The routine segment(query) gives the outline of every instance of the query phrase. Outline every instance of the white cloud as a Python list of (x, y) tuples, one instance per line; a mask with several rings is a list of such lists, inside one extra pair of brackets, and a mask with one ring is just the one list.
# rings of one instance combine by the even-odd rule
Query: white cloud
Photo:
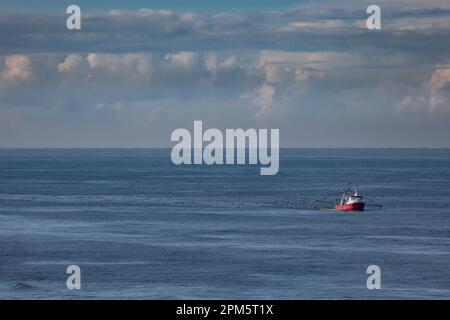
[(90, 72), (92, 77), (100, 76), (101, 77), (113, 77), (117, 80), (149, 80), (152, 75), (152, 56), (149, 54), (136, 54), (138, 53), (123, 54), (89, 53), (86, 59), (89, 65)]
[(189, 12), (184, 13), (180, 14), (179, 18), (182, 23), (185, 23), (193, 26), (194, 27), (199, 29), (200, 28), (204, 27), (205, 25), (204, 17), (198, 14)]
[(284, 65), (275, 65), (271, 64), (266, 66), (265, 65), (265, 70), (266, 82), (270, 84), (281, 85), (288, 86), (293, 84), (296, 80), (297, 67), (295, 67)]
[(409, 112), (418, 113), (428, 109), (428, 103), (424, 96), (417, 96), (409, 95), (407, 96), (406, 96), (399, 102), (394, 106), (394, 110), (399, 113)]
[(447, 67), (440, 68), (434, 71), (428, 83), (430, 89), (430, 93), (429, 102), (430, 110), (432, 111), (440, 105), (445, 106), (450, 109), (448, 105), (450, 102), (449, 98), (450, 94), (450, 66), (445, 66)]
[(298, 30), (317, 29), (321, 30), (328, 29), (343, 29), (347, 24), (347, 27), (354, 27), (354, 22), (351, 23), (347, 22), (346, 23), (342, 20), (330, 19), (331, 20), (311, 21), (299, 21), (291, 22), (287, 25), (279, 29), (279, 31), (289, 32)]
[(64, 61), (57, 66), (57, 69), (61, 76), (66, 80), (83, 81), (89, 78), (89, 64), (85, 56), (77, 54), (70, 54), (65, 57)]
[(0, 73), (0, 87), (6, 87), (17, 84), (21, 82), (29, 80), (32, 78), (33, 74), (32, 75), (31, 61), (29, 57), (24, 55), (13, 55), (5, 57), (5, 67)]
[(260, 87), (256, 90), (254, 97), (253, 95), (253, 100), (254, 104), (260, 107), (259, 111), (256, 114), (256, 118), (263, 118), (267, 116), (271, 113), (272, 105), (275, 94), (275, 86), (271, 85), (265, 83)]
[(262, 67), (271, 64), (298, 66), (305, 68), (311, 68), (319, 70), (324, 70), (336, 68), (350, 67), (367, 62), (366, 60), (361, 54), (347, 51), (342, 52), (326, 51), (315, 52), (287, 51), (262, 51), (259, 60), (259, 65)]
[(440, 91), (444, 89), (446, 87), (450, 85), (450, 66), (446, 66), (446, 67), (439, 68), (434, 71), (430, 79), (429, 84), (430, 88), (434, 91)]
[(406, 96), (393, 107), (396, 112), (426, 112), (431, 113), (445, 110), (450, 111), (450, 65), (439, 67), (432, 72), (429, 80), (424, 83), (421, 88), (414, 93)]
[(325, 75), (323, 71), (309, 70), (301, 66), (307, 64), (309, 60), (316, 62), (321, 58), (328, 57), (328, 54), (296, 52), (280, 52), (282, 51), (273, 52), (261, 51), (259, 60), (258, 69), (262, 74), (264, 81), (259, 87), (249, 94), (242, 95), (243, 98), (251, 100), (253, 104), (260, 108), (256, 115), (257, 118), (264, 118), (272, 113), (276, 97), (280, 100), (290, 91), (294, 91), (297, 95), (301, 95), (304, 91), (304, 86), (309, 80), (314, 79), (321, 78)]
[(180, 52), (176, 53), (166, 54), (165, 58), (169, 63), (170, 64), (176, 67), (181, 67), (187, 69), (191, 69), (195, 67), (197, 61), (198, 55), (197, 53), (191, 52)]
[(84, 58), (77, 54), (70, 54), (65, 58), (64, 62), (60, 63), (58, 66), (58, 71), (62, 73), (66, 72), (70, 72), (76, 69), (77, 69), (85, 63)]
[(216, 79), (219, 73), (222, 72), (232, 70), (236, 68), (237, 68), (238, 62), (235, 55), (232, 55), (226, 58), (222, 61), (219, 61), (219, 59), (215, 53), (209, 53), (205, 55), (204, 60), (204, 66), (207, 71), (211, 73), (213, 79)]
[[(173, 17), (177, 15), (173, 12), (168, 10), (157, 10), (146, 8), (142, 8), (136, 12), (136, 15), (142, 17), (160, 17), (158, 16), (167, 17)], [(124, 12), (127, 13), (127, 11)]]

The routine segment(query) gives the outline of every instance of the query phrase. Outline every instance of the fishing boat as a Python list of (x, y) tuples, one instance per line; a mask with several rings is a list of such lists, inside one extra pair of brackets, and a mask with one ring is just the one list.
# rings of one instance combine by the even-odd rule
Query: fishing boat
[(335, 209), (338, 211), (363, 211), (365, 206), (365, 204), (363, 196), (359, 193), (358, 186), (356, 186), (352, 189), (349, 185), (345, 190), (340, 201), (337, 201), (335, 205)]

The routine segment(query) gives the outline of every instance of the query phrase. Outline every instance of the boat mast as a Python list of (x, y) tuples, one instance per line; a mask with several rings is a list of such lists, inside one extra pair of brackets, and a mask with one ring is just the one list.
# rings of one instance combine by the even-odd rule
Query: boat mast
[(342, 205), (344, 204), (346, 195), (349, 189), (348, 186), (344, 191), (342, 196), (341, 199), (340, 204)]

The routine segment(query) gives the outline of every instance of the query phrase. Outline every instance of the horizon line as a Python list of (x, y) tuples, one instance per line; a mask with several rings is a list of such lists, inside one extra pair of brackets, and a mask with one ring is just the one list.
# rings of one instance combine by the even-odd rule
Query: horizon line
[[(98, 149), (172, 149), (172, 147), (126, 147), (122, 146), (118, 147), (60, 147), (1, 147), (0, 145), (0, 150), (31, 150), (29, 149), (38, 150), (42, 150), (57, 149), (64, 150), (85, 149), (89, 149), (93, 150)], [(444, 147), (435, 147), (437, 146), (430, 147), (418, 146), (414, 147), (404, 146), (386, 146), (364, 147), (345, 147), (335, 146), (331, 147), (325, 146), (323, 147), (279, 147), (279, 149), (406, 149), (446, 149), (450, 150), (450, 146)]]

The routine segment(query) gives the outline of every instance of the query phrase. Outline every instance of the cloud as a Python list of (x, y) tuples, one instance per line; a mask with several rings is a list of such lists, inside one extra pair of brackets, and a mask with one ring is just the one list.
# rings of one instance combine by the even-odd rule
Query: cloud
[(321, 58), (330, 57), (330, 53), (320, 53), (300, 52), (262, 51), (259, 55), (257, 72), (261, 72), (263, 79), (262, 84), (251, 92), (241, 95), (245, 99), (250, 99), (259, 109), (255, 116), (258, 119), (263, 119), (272, 116), (274, 100), (283, 100), (286, 98), (297, 97), (303, 94), (307, 85), (311, 80), (315, 80), (325, 77), (325, 72), (311, 68), (311, 65), (317, 66), (318, 63), (324, 63)]
[(152, 72), (152, 62), (153, 64), (152, 56), (148, 54), (137, 54), (133, 53), (127, 54), (116, 54), (94, 53), (89, 53), (86, 58), (89, 66), (90, 74), (90, 78), (98, 78), (102, 80), (109, 80), (108, 83), (112, 80), (118, 81), (118, 82), (130, 80), (139, 81), (149, 81), (153, 75)]
[(430, 89), (429, 105), (431, 111), (440, 106), (444, 107), (448, 110), (450, 110), (450, 74), (450, 65), (442, 67), (434, 71), (427, 85)]
[(79, 68), (84, 62), (83, 60), (84, 60), (80, 55), (76, 54), (72, 54), (68, 56), (67, 56), (63, 62), (58, 65), (58, 71), (62, 73), (69, 72)]
[(301, 21), (291, 22), (286, 26), (280, 28), (279, 31), (282, 32), (291, 32), (301, 30), (316, 29), (325, 30), (329, 32), (331, 28), (331, 30), (340, 30), (346, 26), (351, 27), (355, 27), (356, 23), (351, 23), (350, 25), (342, 20), (324, 20), (320, 21)]
[(255, 114), (256, 118), (262, 118), (270, 114), (273, 100), (274, 99), (275, 91), (275, 87), (272, 85), (267, 84), (263, 84), (262, 86), (257, 89), (253, 98), (253, 102), (258, 106), (260, 107), (259, 111)]
[(176, 53), (166, 54), (165, 59), (172, 65), (179, 68), (183, 68), (187, 70), (193, 69), (195, 66), (197, 62), (198, 56), (196, 53), (190, 52), (180, 52)]
[(27, 56), (23, 55), (12, 55), (6, 57), (4, 62), (5, 66), (3, 70), (0, 73), (0, 87), (7, 87), (32, 79), (31, 61)]
[(434, 1), (427, 4), (426, 8), (415, 8), (410, 6), (396, 5), (399, 1), (383, 3), (383, 32), (378, 34), (368, 33), (365, 24), (366, 15), (364, 6), (354, 0), (337, 5), (324, 3), (301, 5), (295, 9), (284, 11), (200, 14), (192, 12), (178, 12), (145, 8), (135, 11), (112, 10), (108, 12), (83, 12), (83, 29), (79, 32), (68, 32), (65, 26), (64, 17), (50, 14), (36, 15), (29, 14), (7, 13), (0, 14), (0, 34), (2, 38), (0, 53), (9, 54), (13, 53), (52, 52), (77, 53), (87, 54), (91, 52), (115, 53), (224, 51), (229, 50), (313, 51), (345, 51), (349, 48), (374, 48), (379, 52), (408, 49), (401, 40), (419, 35), (423, 36), (426, 30), (427, 37), (422, 39), (422, 46), (440, 52), (450, 49), (448, 42), (450, 23), (450, 7)]
[(434, 71), (432, 75), (428, 84), (431, 90), (436, 92), (439, 91), (443, 90), (450, 85), (450, 64), (449, 66), (441, 67)]
[(348, 67), (354, 67), (368, 62), (367, 55), (366, 57), (361, 53), (350, 51), (345, 52), (327, 51), (265, 51), (267, 50), (261, 52), (259, 60), (259, 65), (262, 66), (273, 64), (292, 66), (297, 66), (302, 68), (318, 70), (325, 70)]
[(450, 65), (436, 67), (432, 72), (428, 79), (421, 84), (418, 88), (411, 88), (412, 92), (404, 97), (400, 101), (395, 104), (394, 111), (401, 113), (406, 112), (410, 113), (412, 112), (417, 114), (422, 113), (429, 113), (429, 114), (441, 112), (446, 112), (450, 111)]
[(235, 55), (232, 55), (228, 57), (224, 60), (223, 61), (219, 61), (217, 55), (212, 53), (206, 54), (205, 65), (206, 70), (214, 74), (218, 73), (217, 72), (229, 70), (235, 68), (237, 65), (237, 60)]
[[(57, 67), (59, 74), (62, 78), (60, 84), (64, 84), (64, 81), (85, 81), (90, 77), (89, 70), (89, 63), (84, 55), (76, 54), (70, 54), (65, 57), (64, 61), (60, 63)], [(75, 84), (71, 83), (72, 87)]]
[(412, 112), (417, 114), (427, 110), (428, 108), (428, 102), (426, 98), (422, 96), (417, 96), (409, 95), (404, 97), (401, 101), (395, 104), (394, 109), (396, 112), (401, 113), (408, 112), (408, 113)]

